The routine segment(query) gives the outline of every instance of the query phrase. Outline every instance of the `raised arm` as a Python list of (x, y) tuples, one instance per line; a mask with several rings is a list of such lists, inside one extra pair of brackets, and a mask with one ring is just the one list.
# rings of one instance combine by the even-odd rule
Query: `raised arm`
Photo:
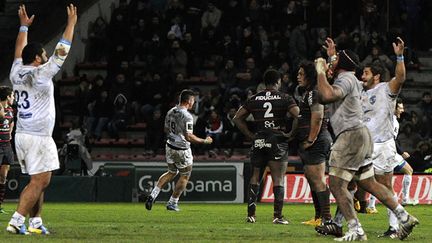
[(326, 72), (327, 70), (327, 66), (326, 62), (323, 58), (319, 58), (315, 60), (315, 68), (316, 66), (318, 84), (317, 86), (318, 88), (320, 103), (330, 103), (334, 102), (343, 98), (343, 95), (340, 89), (336, 87), (329, 84), (327, 80)]
[(404, 44), (403, 40), (399, 37), (397, 37), (397, 43), (392, 43), (394, 51), (397, 61), (395, 71), (395, 77), (389, 82), (389, 86), (392, 93), (399, 93), (406, 78), (406, 73), (403, 54), (404, 52)]
[(68, 55), (69, 51), (71, 47), (71, 43), (73, 38), (74, 32), (74, 28), (77, 22), (77, 9), (73, 4), (69, 4), (69, 6), (67, 6), (67, 12), (68, 18), (66, 27), (61, 40), (58, 42), (55, 48), (53, 59), (54, 63), (60, 68), (63, 64)]
[(29, 18), (26, 12), (25, 5), (20, 5), (18, 10), (18, 14), (20, 21), (20, 27), (18, 35), (16, 41), (15, 49), (14, 58), (21, 58), (22, 56), (22, 51), (27, 44), (27, 36), (28, 28), (32, 23), (34, 19), (35, 16), (33, 15)]
[(68, 40), (66, 41), (72, 42), (74, 33), (74, 28), (77, 22), (77, 9), (73, 4), (69, 4), (69, 6), (67, 6), (67, 13), (68, 17), (67, 24), (65, 30), (63, 34), (63, 39)]

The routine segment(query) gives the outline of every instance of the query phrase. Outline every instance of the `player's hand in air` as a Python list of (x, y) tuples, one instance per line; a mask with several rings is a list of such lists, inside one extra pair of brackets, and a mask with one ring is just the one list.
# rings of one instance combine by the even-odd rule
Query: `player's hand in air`
[(68, 22), (67, 24), (70, 25), (75, 25), (77, 22), (77, 10), (76, 6), (72, 5), (74, 4), (69, 4), (69, 6), (67, 6)]
[(33, 15), (29, 18), (26, 11), (25, 4), (24, 6), (23, 4), (19, 6), (18, 15), (20, 20), (20, 24), (21, 26), (25, 26), (29, 27), (32, 23), (34, 19), (35, 15)]
[(327, 68), (328, 70), (327, 64), (325, 59), (321, 58), (317, 58), (315, 61), (315, 67), (318, 74), (321, 73), (322, 73), (326, 74)]
[(326, 50), (328, 57), (330, 57), (334, 55), (336, 55), (336, 45), (332, 39), (328, 37), (325, 42), (326, 42), (326, 45), (321, 46)]
[(392, 43), (394, 51), (394, 52), (396, 55), (397, 56), (402, 56), (404, 52), (404, 41), (399, 37), (397, 37), (396, 43), (394, 42)]

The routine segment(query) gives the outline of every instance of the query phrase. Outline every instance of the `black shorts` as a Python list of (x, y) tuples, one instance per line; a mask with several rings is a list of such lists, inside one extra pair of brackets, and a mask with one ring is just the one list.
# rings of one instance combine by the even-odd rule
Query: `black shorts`
[(3, 165), (10, 165), (14, 160), (14, 154), (10, 143), (6, 143), (8, 144), (0, 144), (0, 164)]
[(254, 167), (258, 167), (262, 168), (266, 166), (269, 161), (279, 161), (284, 162), (288, 161), (288, 143), (287, 138), (280, 133), (270, 130), (265, 130), (257, 133), (255, 139), (252, 144), (251, 153), (251, 163)]
[(327, 161), (330, 151), (332, 140), (330, 133), (326, 130), (320, 133), (313, 145), (305, 150), (300, 146), (298, 150), (298, 153), (300, 157), (303, 164), (306, 165), (315, 165), (323, 163)]

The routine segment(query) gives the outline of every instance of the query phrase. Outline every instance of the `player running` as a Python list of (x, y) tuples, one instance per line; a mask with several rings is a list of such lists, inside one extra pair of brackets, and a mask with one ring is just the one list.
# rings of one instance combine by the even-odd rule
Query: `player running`
[(204, 139), (200, 138), (193, 134), (193, 118), (191, 114), (188, 110), (192, 109), (195, 101), (195, 93), (191, 90), (184, 90), (180, 93), (179, 104), (172, 108), (168, 111), (165, 120), (165, 131), (167, 132), (166, 151), (166, 158), (168, 167), (168, 171), (161, 175), (156, 185), (146, 200), (145, 206), (147, 210), (151, 210), (154, 202), (163, 187), (169, 182), (174, 179), (177, 174), (180, 173), (180, 177), (177, 182), (172, 194), (166, 206), (166, 209), (172, 211), (180, 211), (178, 204), (179, 198), (185, 189), (190, 177), (192, 171), (193, 159), (190, 143), (201, 144), (210, 144), (214, 141), (209, 136)]

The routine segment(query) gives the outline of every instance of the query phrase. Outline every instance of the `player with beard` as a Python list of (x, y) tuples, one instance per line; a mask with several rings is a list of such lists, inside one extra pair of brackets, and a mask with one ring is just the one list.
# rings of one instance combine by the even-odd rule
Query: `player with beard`
[[(10, 79), (12, 83), (17, 103), (17, 119), (15, 139), (15, 145), (17, 156), (22, 172), (30, 175), (30, 181), (21, 193), (17, 209), (10, 220), (6, 230), (11, 233), (18, 234), (29, 234), (29, 232), (37, 234), (50, 234), (43, 223), (41, 216), (44, 199), (44, 191), (50, 182), (52, 171), (59, 169), (59, 162), (57, 148), (52, 136), (55, 122), (55, 109), (53, 77), (59, 72), (69, 52), (77, 19), (77, 8), (71, 4), (67, 6), (67, 24), (61, 39), (57, 44), (53, 55), (48, 59), (46, 51), (39, 42), (27, 44), (27, 32), (34, 19), (34, 15), (29, 18), (24, 5), (20, 6), (18, 12), (21, 26), (16, 41), (14, 59), (10, 74)], [(29, 226), (28, 231), (25, 225), (25, 219), (29, 214)]]
[[(400, 239), (405, 239), (419, 222), (416, 218), (408, 214), (404, 208), (394, 199), (390, 190), (375, 180), (371, 157), (373, 150), (372, 136), (363, 121), (364, 114), (361, 101), (362, 84), (355, 77), (354, 72), (358, 64), (358, 57), (352, 51), (343, 50), (336, 53), (335, 44), (332, 39), (327, 38), (325, 47), (330, 58), (331, 67), (334, 71), (335, 81), (331, 86), (327, 80), (327, 63), (322, 57), (315, 60), (318, 77), (318, 89), (322, 103), (329, 103), (330, 121), (336, 138), (332, 147), (329, 162), (330, 189), (335, 198), (339, 208), (348, 224), (348, 230), (343, 237), (336, 238), (335, 241), (360, 241), (368, 239), (354, 210), (352, 196), (347, 187), (349, 182), (353, 179), (357, 181), (357, 185), (361, 187), (366, 191), (376, 196), (380, 201), (394, 212), (400, 224), (400, 228), (397, 234)], [(331, 222), (315, 229), (322, 234), (333, 234), (336, 228), (342, 227)]]

